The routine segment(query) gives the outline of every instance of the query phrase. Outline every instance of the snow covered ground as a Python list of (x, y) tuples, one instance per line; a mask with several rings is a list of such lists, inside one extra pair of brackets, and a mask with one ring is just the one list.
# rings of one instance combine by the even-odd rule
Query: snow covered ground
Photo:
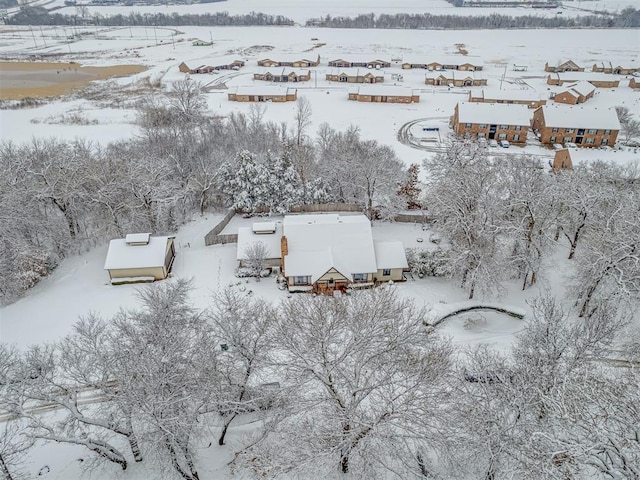
[[(639, 64), (638, 30), (556, 30), (476, 31), (351, 30), (285, 27), (221, 27), (141, 28), (77, 29), (75, 39), (66, 44), (71, 29), (43, 27), (38, 37), (30, 29), (0, 26), (0, 56), (19, 59), (36, 54), (57, 56), (60, 61), (74, 61), (87, 65), (109, 65), (140, 62), (150, 69), (135, 76), (115, 80), (119, 85), (128, 86), (143, 78), (159, 79), (165, 84), (185, 77), (177, 68), (182, 61), (192, 67), (213, 63), (216, 57), (230, 54), (247, 61), (246, 66), (237, 72), (191, 76), (209, 88), (207, 99), (212, 114), (225, 115), (233, 111), (248, 112), (252, 104), (227, 101), (227, 87), (267, 84), (252, 79), (259, 58), (277, 58), (279, 54), (298, 54), (305, 57), (321, 56), (321, 66), (312, 69), (312, 81), (297, 84), (298, 95), (307, 97), (313, 106), (312, 130), (325, 121), (340, 130), (351, 124), (359, 125), (363, 138), (378, 140), (395, 148), (400, 158), (409, 165), (433, 153), (434, 149), (418, 150), (398, 143), (397, 133), (404, 123), (420, 119), (440, 127), (442, 139), (449, 131), (448, 122), (456, 103), (467, 99), (469, 90), (465, 88), (431, 87), (424, 84), (424, 70), (403, 70), (396, 63), (383, 71), (386, 85), (396, 84), (416, 89), (421, 97), (418, 104), (372, 104), (347, 101), (348, 86), (325, 80), (329, 60), (337, 58), (437, 58), (456, 54), (460, 43), (468, 51), (467, 60), (482, 61), (489, 88), (534, 90), (546, 97), (561, 87), (546, 86), (545, 61), (552, 63), (570, 58), (589, 69), (593, 63), (611, 58), (627, 60), (629, 64)], [(136, 134), (135, 112), (127, 108), (109, 108), (95, 101), (61, 99), (37, 108), (22, 110), (4, 110), (0, 112), (1, 138), (20, 142), (29, 140), (36, 131), (63, 138), (84, 137), (96, 141), (105, 142)], [(621, 76), (621, 86), (615, 89), (598, 89), (597, 95), (586, 106), (608, 107), (625, 104), (633, 112), (640, 112), (640, 93), (628, 87), (628, 79)], [(274, 104), (266, 104), (265, 120), (290, 122), (295, 108), (293, 103)], [(71, 110), (80, 111), (87, 119), (99, 121), (99, 125), (66, 125), (53, 122), (57, 115)], [(529, 153), (551, 158), (552, 152), (533, 143), (525, 148), (512, 147), (509, 153)], [(215, 40), (211, 47), (194, 47), (191, 42), (198, 38)], [(513, 71), (513, 64), (528, 66), (527, 71)], [(403, 82), (391, 79), (394, 73), (403, 75)]]

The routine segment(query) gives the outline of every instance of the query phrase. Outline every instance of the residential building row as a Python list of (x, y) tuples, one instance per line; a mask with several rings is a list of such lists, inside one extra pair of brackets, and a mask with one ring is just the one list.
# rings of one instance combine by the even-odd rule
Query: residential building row
[[(591, 70), (593, 72), (598, 72), (607, 74), (628, 75), (638, 72), (640, 72), (640, 65), (632, 65), (632, 62), (628, 59), (623, 60), (606, 60), (594, 63)], [(545, 65), (544, 70), (551, 73), (574, 72), (584, 72), (586, 68), (580, 66), (572, 60), (568, 60), (563, 62), (551, 65), (547, 62)]]
[(456, 105), (451, 121), (452, 127), (457, 136), (469, 138), (478, 138), (490, 140), (505, 140), (515, 144), (525, 144), (531, 128), (542, 144), (549, 145), (574, 143), (579, 146), (589, 147), (614, 146), (620, 129), (620, 125), (615, 109), (564, 105), (543, 105), (535, 109), (532, 114), (527, 105), (488, 103), (462, 102)]
[[(375, 86), (366, 84), (359, 87), (354, 88), (348, 92), (348, 100), (372, 103), (418, 103), (420, 100), (420, 94), (410, 88), (395, 86)], [(284, 102), (297, 100), (297, 89), (289, 87), (270, 85), (264, 85), (262, 86), (239, 86), (229, 91), (228, 96), (228, 101), (247, 102)]]

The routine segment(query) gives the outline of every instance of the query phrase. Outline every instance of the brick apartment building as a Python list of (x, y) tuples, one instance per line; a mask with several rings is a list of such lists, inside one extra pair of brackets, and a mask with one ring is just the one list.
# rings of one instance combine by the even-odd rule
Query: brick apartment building
[(614, 147), (620, 128), (620, 124), (615, 110), (611, 108), (603, 108), (579, 106), (551, 105), (545, 105), (534, 111), (532, 126), (542, 144), (548, 145), (574, 143), (580, 146), (591, 147), (599, 147), (605, 145)]
[(531, 113), (527, 105), (509, 104), (471, 103), (463, 102), (457, 104), (452, 119), (452, 124), (455, 134), (461, 137), (505, 140), (517, 144), (525, 144), (530, 125)]

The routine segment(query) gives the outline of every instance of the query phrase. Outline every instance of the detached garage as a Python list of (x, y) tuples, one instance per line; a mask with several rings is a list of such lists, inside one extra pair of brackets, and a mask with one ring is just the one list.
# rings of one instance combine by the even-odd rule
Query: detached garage
[(117, 239), (111, 240), (107, 254), (104, 269), (108, 271), (112, 284), (151, 282), (167, 278), (171, 269), (175, 257), (174, 236), (158, 236), (152, 237), (150, 233), (138, 233), (136, 234), (129, 234), (123, 239)]

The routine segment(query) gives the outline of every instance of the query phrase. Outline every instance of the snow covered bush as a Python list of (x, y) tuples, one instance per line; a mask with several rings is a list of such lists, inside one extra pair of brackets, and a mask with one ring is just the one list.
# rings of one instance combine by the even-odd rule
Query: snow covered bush
[(429, 250), (421, 248), (407, 248), (406, 253), (407, 261), (411, 272), (421, 278), (425, 276), (437, 277), (446, 275), (447, 258), (446, 253), (443, 249)]

